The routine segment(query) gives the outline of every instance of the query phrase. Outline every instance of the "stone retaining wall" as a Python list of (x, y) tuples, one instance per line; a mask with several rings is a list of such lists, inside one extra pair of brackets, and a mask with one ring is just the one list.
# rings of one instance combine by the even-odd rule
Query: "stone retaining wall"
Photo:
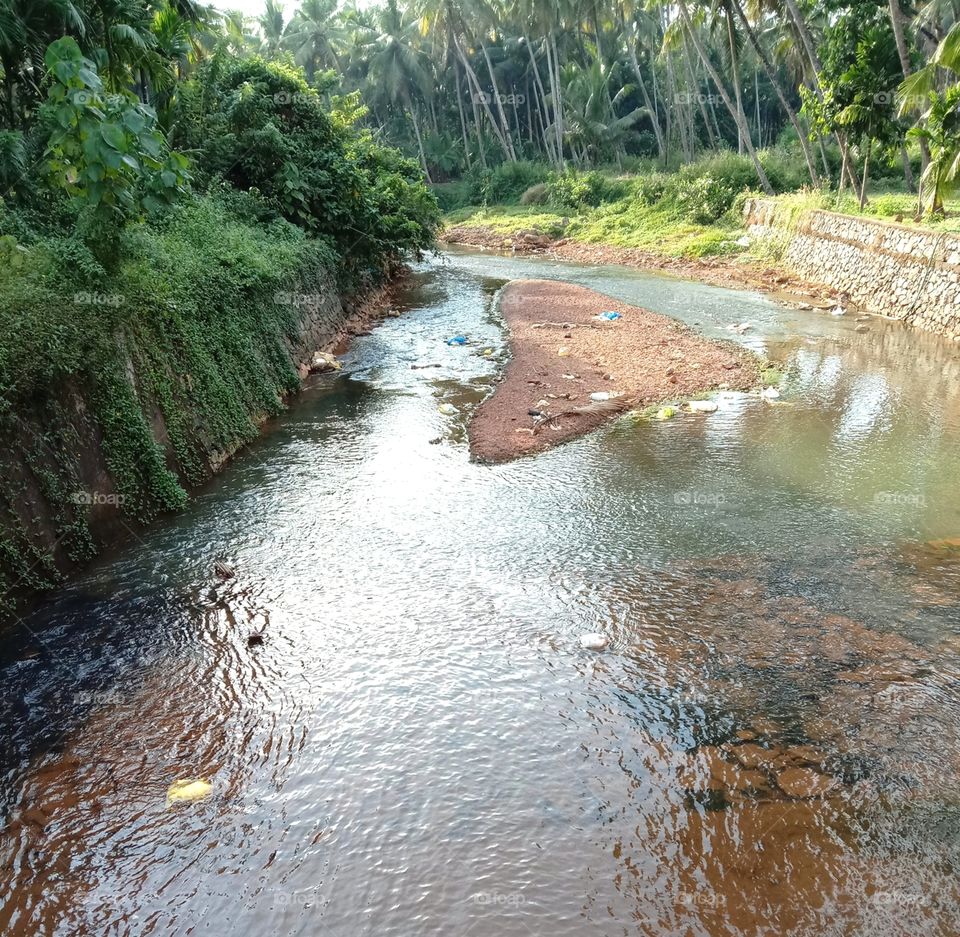
[(783, 266), (804, 279), (846, 293), (855, 307), (900, 319), (960, 341), (960, 236), (818, 210), (807, 211), (798, 218), (790, 221), (783, 206), (771, 199), (750, 199), (745, 206), (745, 226), (752, 236), (784, 240)]

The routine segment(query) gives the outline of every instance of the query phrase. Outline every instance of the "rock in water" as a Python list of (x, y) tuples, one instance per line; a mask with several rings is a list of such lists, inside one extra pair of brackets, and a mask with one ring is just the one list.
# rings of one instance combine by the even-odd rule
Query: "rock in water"
[(176, 802), (188, 802), (204, 800), (211, 794), (213, 789), (211, 783), (202, 779), (180, 779), (169, 786), (167, 797), (168, 804)]
[(598, 651), (605, 649), (609, 642), (607, 636), (601, 633), (585, 633), (579, 637), (579, 642), (582, 647), (589, 650)]
[(711, 413), (716, 411), (718, 407), (717, 403), (712, 400), (695, 400), (687, 402), (689, 409), (693, 412)]
[(449, 416), (457, 415), (459, 412), (456, 407), (448, 403), (443, 403), (439, 405), (438, 410), (441, 414)]
[(342, 364), (333, 354), (326, 352), (317, 352), (311, 361), (310, 368), (310, 373), (322, 373), (330, 371), (338, 371), (342, 369)]

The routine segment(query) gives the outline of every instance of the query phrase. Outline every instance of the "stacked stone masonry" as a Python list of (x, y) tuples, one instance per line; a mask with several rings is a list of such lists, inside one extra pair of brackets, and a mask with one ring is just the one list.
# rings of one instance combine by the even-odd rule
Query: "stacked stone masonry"
[(809, 211), (788, 223), (782, 206), (770, 199), (750, 199), (745, 206), (745, 225), (751, 236), (784, 240), (783, 266), (805, 280), (847, 294), (854, 307), (907, 321), (919, 327), (960, 340), (960, 236), (818, 210)]

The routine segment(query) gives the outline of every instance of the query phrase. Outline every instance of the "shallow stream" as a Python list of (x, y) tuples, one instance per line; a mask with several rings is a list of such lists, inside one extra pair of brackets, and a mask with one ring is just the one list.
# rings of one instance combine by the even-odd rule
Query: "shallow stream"
[[(861, 334), (852, 319), (779, 307), (763, 297), (628, 271), (456, 251), (417, 267), (401, 315), (353, 344), (340, 377), (322, 377), (182, 513), (141, 532), (30, 616), (3, 641), (0, 659), (0, 933), (7, 935), (307, 935), (317, 937), (581, 937), (585, 935), (957, 935), (960, 920), (960, 548), (927, 542), (960, 537), (960, 353), (958, 347), (877, 319)], [(711, 336), (730, 338), (729, 323), (753, 323), (740, 341), (780, 363), (787, 376), (780, 402), (730, 395), (715, 414), (684, 414), (664, 423), (628, 419), (536, 458), (491, 468), (469, 462), (462, 422), (490, 388), (507, 351), (491, 300), (508, 278), (559, 277), (684, 320)], [(167, 786), (184, 777), (208, 777), (215, 791), (207, 801), (167, 806)], [(605, 630), (612, 645), (599, 655), (579, 648), (580, 633)], [(209, 572), (217, 558), (234, 564), (238, 577), (222, 585)], [(444, 339), (460, 332), (478, 344), (448, 348)]]

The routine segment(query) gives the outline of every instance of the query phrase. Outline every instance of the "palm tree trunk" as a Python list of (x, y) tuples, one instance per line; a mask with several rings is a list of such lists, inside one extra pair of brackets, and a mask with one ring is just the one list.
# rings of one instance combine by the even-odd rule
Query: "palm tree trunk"
[(408, 111), (410, 113), (418, 146), (419, 153), (422, 166), (427, 182), (431, 184), (433, 181), (430, 174), (428, 166), (421, 133), (417, 117), (416, 110), (409, 98), (405, 97)]
[(489, 52), (485, 43), (481, 37), (480, 44), (490, 78), (498, 113), (503, 131), (508, 153), (508, 159), (512, 162), (517, 162), (517, 157), (513, 146), (511, 130), (503, 106), (502, 95), (496, 78)]
[(468, 80), (468, 84), (472, 83), (472, 100), (481, 104), (500, 143), (508, 160), (511, 158), (511, 149), (489, 107), (488, 96), (481, 88), (479, 80), (459, 42), (459, 38), (454, 37), (458, 54), (464, 66)]
[[(912, 72), (908, 48), (903, 27), (904, 19), (902, 9), (898, 0), (889, 0), (889, 12), (899, 58), (904, 78), (908, 78)], [(919, 142), (921, 154), (921, 181), (930, 159), (929, 147), (926, 139), (921, 138)], [(908, 178), (912, 175), (909, 171), (909, 158), (904, 158), (904, 165), (906, 170), (905, 174)], [(922, 204), (922, 191), (920, 191), (920, 198)]]
[(523, 40), (528, 52), (534, 77), (534, 83), (539, 94), (538, 101), (538, 106), (543, 124), (544, 134), (544, 141), (549, 161), (553, 163), (558, 162), (556, 158), (546, 130), (549, 124), (546, 102), (546, 92), (544, 88), (535, 56), (530, 41), (524, 33)]
[(454, 60), (453, 65), (455, 74), (457, 103), (464, 147), (464, 153), (468, 172), (472, 167), (472, 162), (470, 154), (469, 141), (467, 130), (466, 119), (463, 106), (462, 91), (462, 85), (458, 63)]
[(548, 63), (548, 72), (550, 80), (552, 102), (554, 114), (554, 119), (553, 123), (557, 144), (558, 161), (561, 167), (565, 167), (563, 118), (562, 109), (562, 99), (559, 84), (559, 71), (554, 70), (554, 58), (553, 51), (555, 47), (551, 33), (546, 42), (546, 47)]
[(628, 37), (626, 45), (630, 56), (633, 69), (654, 131), (659, 157), (663, 158), (665, 150), (662, 130), (660, 126), (657, 112), (650, 99), (645, 82), (643, 78), (635, 48), (631, 37)]
[(774, 67), (765, 50), (760, 43), (755, 31), (747, 18), (740, 0), (731, 0), (734, 9), (741, 21), (750, 42), (762, 64), (765, 72), (774, 89), (779, 101), (798, 136), (808, 168), (812, 184), (816, 186), (819, 182), (809, 143), (808, 135), (801, 126), (796, 112), (788, 101), (776, 74)]
[(736, 123), (739, 131), (745, 140), (748, 153), (756, 171), (762, 188), (767, 195), (773, 195), (773, 189), (760, 162), (750, 136), (742, 111), (737, 110), (730, 98), (728, 93), (707, 52), (693, 28), (686, 5), (686, 0), (679, 0), (678, 6), (684, 23), (704, 66), (717, 88), (725, 105)]

